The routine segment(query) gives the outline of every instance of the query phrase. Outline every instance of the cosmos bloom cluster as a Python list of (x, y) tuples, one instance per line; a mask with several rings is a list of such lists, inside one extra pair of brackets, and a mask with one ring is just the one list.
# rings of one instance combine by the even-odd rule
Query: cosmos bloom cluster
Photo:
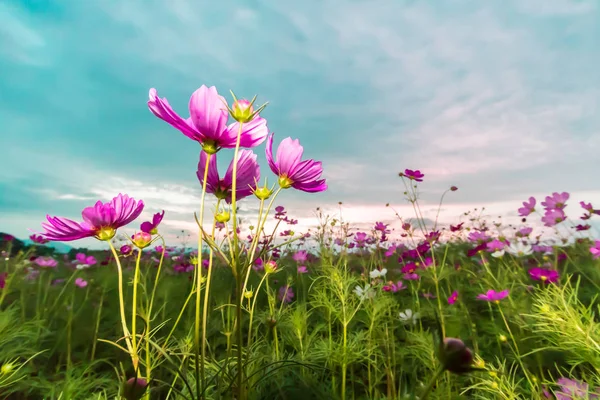
[[(273, 194), (273, 189), (257, 187), (261, 174), (256, 154), (247, 149), (255, 147), (267, 140), (266, 158), (271, 171), (277, 176), (280, 189), (294, 188), (306, 192), (319, 192), (327, 190), (327, 184), (321, 177), (323, 171), (321, 162), (312, 159), (302, 160), (304, 150), (299, 141), (288, 137), (282, 141), (274, 154), (273, 149), (274, 134), (269, 135), (266, 120), (257, 114), (265, 107), (254, 110), (253, 103), (246, 100), (236, 100), (230, 108), (214, 86), (209, 88), (203, 85), (192, 94), (189, 103), (190, 118), (184, 119), (173, 110), (166, 98), (159, 98), (155, 88), (149, 90), (148, 107), (153, 114), (201, 145), (200, 159), (196, 174), (202, 185), (205, 175), (207, 192), (231, 204), (233, 185), (233, 160), (223, 177), (218, 173), (216, 153), (222, 149), (245, 148), (237, 154), (236, 199), (240, 200), (252, 194), (263, 200)], [(98, 201), (95, 205), (85, 208), (82, 213), (82, 223), (62, 217), (47, 216), (47, 222), (42, 224), (45, 232), (34, 237), (37, 243), (48, 241), (72, 241), (90, 237), (109, 242), (116, 234), (117, 230), (139, 217), (144, 208), (144, 202), (135, 200), (126, 194), (119, 194), (108, 203)], [(141, 231), (132, 236), (132, 244), (141, 249), (149, 245), (164, 215), (164, 211), (141, 225)], [(228, 125), (230, 115), (236, 120)]]

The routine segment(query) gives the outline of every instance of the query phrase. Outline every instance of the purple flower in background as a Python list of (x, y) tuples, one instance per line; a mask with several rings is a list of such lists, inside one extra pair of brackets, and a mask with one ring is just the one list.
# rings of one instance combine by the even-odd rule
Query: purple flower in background
[(524, 217), (528, 216), (529, 215), (535, 211), (536, 200), (534, 197), (530, 197), (528, 203), (527, 201), (523, 202), (523, 207), (522, 207), (518, 209), (519, 215), (519, 216)]
[(41, 225), (46, 230), (42, 235), (46, 240), (55, 241), (71, 241), (89, 237), (93, 237), (103, 241), (108, 241), (114, 237), (117, 229), (128, 224), (137, 218), (141, 213), (144, 207), (143, 201), (137, 201), (127, 195), (120, 194), (107, 203), (103, 203), (99, 201), (93, 206), (85, 208), (82, 212), (83, 222), (79, 223), (69, 219), (60, 217), (51, 217), (47, 215), (48, 222)]
[(124, 245), (120, 247), (120, 253), (124, 255), (128, 255), (131, 254), (132, 250), (132, 247), (129, 245)]
[(165, 211), (163, 209), (162, 213), (155, 213), (151, 222), (150, 221), (146, 221), (141, 224), (140, 229), (143, 232), (155, 235), (155, 234), (159, 233), (157, 229), (164, 216)]
[[(156, 89), (150, 89), (148, 107), (154, 115), (168, 123), (188, 137), (199, 142), (207, 153), (214, 154), (222, 148), (235, 148), (240, 123), (227, 124), (229, 116), (225, 99), (218, 94), (217, 90), (214, 86), (209, 88), (203, 85), (192, 94), (189, 104), (190, 118), (184, 119), (174, 112), (166, 99), (159, 98)], [(268, 134), (267, 121), (257, 115), (249, 122), (243, 124), (240, 139), (240, 147), (251, 148), (257, 146), (263, 142)]]
[[(587, 400), (598, 399), (598, 393), (594, 393), (590, 393), (588, 384), (583, 382), (562, 377), (556, 382), (560, 389), (559, 391), (555, 392), (556, 400), (566, 400), (585, 399)], [(596, 392), (599, 390), (596, 388)]]
[(34, 262), (37, 265), (44, 268), (54, 268), (59, 264), (56, 260), (51, 257), (37, 257)]
[(546, 269), (536, 267), (530, 269), (528, 271), (532, 279), (541, 281), (545, 283), (554, 283), (559, 280), (559, 275), (558, 271), (554, 270)]
[(75, 285), (81, 288), (83, 288), (87, 286), (88, 284), (89, 283), (85, 280), (81, 278), (76, 278), (75, 281)]
[(545, 201), (540, 204), (545, 207), (546, 210), (563, 210), (566, 206), (566, 202), (569, 198), (569, 193), (565, 192), (559, 194), (555, 192), (550, 196), (546, 196)]
[(83, 253), (77, 253), (75, 259), (76, 257), (76, 263), (82, 265), (91, 266), (97, 264), (97, 260), (92, 256), (87, 256)]
[(547, 209), (544, 216), (541, 219), (545, 226), (550, 227), (554, 226), (561, 222), (562, 222), (566, 219), (566, 215), (564, 213), (562, 209)]
[(454, 305), (458, 298), (458, 291), (454, 291), (447, 300), (449, 305)]
[(308, 273), (308, 270), (306, 266), (298, 266), (297, 269), (297, 273), (300, 274)]
[(594, 246), (591, 247), (590, 250), (593, 259), (597, 259), (600, 258), (600, 240), (596, 240)]
[(400, 176), (405, 176), (411, 180), (415, 180), (417, 182), (422, 182), (424, 177), (424, 174), (419, 170), (417, 170), (405, 169), (404, 173)]
[[(237, 168), (236, 199), (239, 200), (252, 194), (257, 181), (260, 180), (260, 168), (257, 162), (257, 155), (249, 150), (241, 150), (238, 154)], [(206, 185), (208, 193), (212, 193), (218, 198), (231, 204), (231, 200), (233, 185), (233, 159), (222, 180), (218, 172), (216, 154), (210, 158)], [(203, 150), (200, 155), (200, 160), (198, 165), (197, 176), (201, 185), (203, 184), (207, 155)]]
[(288, 285), (284, 286), (283, 286), (279, 289), (279, 293), (278, 297), (280, 301), (282, 301), (286, 303), (290, 303), (293, 299), (294, 297), (294, 293), (292, 288)]
[(495, 239), (486, 244), (487, 250), (491, 252), (500, 251), (502, 250), (506, 247), (506, 243), (503, 242), (497, 239)]
[(489, 290), (484, 294), (479, 294), (476, 299), (492, 302), (498, 302), (503, 299), (507, 297), (509, 294), (509, 290), (507, 289), (500, 292), (497, 292), (493, 290)]
[(527, 237), (533, 232), (533, 228), (529, 227), (523, 227), (518, 231), (516, 232), (516, 236), (519, 237)]
[(33, 234), (29, 236), (29, 238), (33, 243), (40, 244), (44, 244), (48, 242), (48, 240), (44, 239), (41, 235)]
[(275, 160), (272, 150), (274, 134), (271, 134), (267, 140), (266, 151), (266, 157), (271, 171), (279, 177), (279, 186), (284, 189), (292, 187), (298, 190), (311, 193), (320, 192), (327, 190), (327, 185), (325, 180), (320, 178), (323, 172), (322, 163), (311, 159), (301, 161), (303, 153), (303, 149), (298, 140), (294, 140), (289, 137), (283, 140), (278, 147)]
[(0, 289), (4, 289), (6, 284), (6, 280), (8, 276), (8, 273), (4, 272), (2, 273), (0, 273)]
[(407, 286), (401, 281), (399, 281), (395, 283), (391, 281), (390, 282), (382, 287), (383, 291), (395, 293), (401, 290), (403, 290), (407, 288)]
[(306, 262), (308, 258), (307, 255), (308, 254), (307, 251), (303, 250), (298, 250), (292, 257), (295, 262), (300, 263)]

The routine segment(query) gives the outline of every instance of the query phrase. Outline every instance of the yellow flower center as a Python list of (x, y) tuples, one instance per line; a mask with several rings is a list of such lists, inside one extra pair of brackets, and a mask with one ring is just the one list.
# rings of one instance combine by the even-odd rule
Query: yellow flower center
[(280, 176), (278, 182), (281, 188), (286, 189), (291, 187), (293, 183), (293, 181), (288, 177), (284, 174), (285, 175)]
[(98, 240), (105, 241), (110, 241), (116, 234), (116, 229), (115, 229), (111, 227), (101, 227), (96, 231), (96, 235), (95, 236)]

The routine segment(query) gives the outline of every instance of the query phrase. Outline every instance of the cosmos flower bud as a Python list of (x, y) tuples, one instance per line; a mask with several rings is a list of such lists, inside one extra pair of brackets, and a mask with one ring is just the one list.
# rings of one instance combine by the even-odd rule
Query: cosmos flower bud
[(4, 363), (0, 368), (0, 374), (5, 375), (7, 375), (13, 372), (15, 368), (15, 365), (11, 362), (6, 362), (8, 363)]
[(120, 247), (120, 253), (124, 255), (127, 255), (131, 253), (132, 251), (132, 249), (130, 245), (124, 245)]
[(251, 291), (246, 290), (244, 293), (244, 297), (247, 299), (251, 299), (253, 296), (253, 291), (249, 290)]
[(275, 261), (271, 260), (267, 262), (266, 262), (264, 266), (265, 272), (268, 273), (273, 273), (275, 272), (277, 268), (277, 264)]
[(228, 222), (230, 219), (230, 215), (229, 211), (224, 210), (222, 211), (221, 211), (215, 215), (215, 219), (217, 222), (224, 223)]
[(137, 378), (133, 377), (124, 382), (122, 388), (122, 397), (127, 400), (140, 400), (143, 396), (148, 387), (148, 384), (145, 378)]
[(144, 232), (138, 232), (132, 236), (132, 241), (134, 245), (140, 249), (142, 249), (146, 247), (150, 244), (152, 240), (152, 236), (150, 233)]
[(245, 99), (241, 99), (234, 102), (231, 111), (231, 115), (236, 121), (244, 123), (252, 120), (254, 110), (251, 102)]
[(270, 198), (274, 191), (266, 186), (266, 183), (265, 186), (261, 187), (257, 187), (253, 192), (256, 197), (260, 200), (266, 200)]
[(459, 374), (470, 372), (473, 367), (473, 363), (474, 359), (471, 350), (466, 346), (462, 340), (455, 338), (445, 338), (443, 341), (442, 351), (440, 355), (440, 360), (444, 369), (451, 372)]
[(455, 186), (451, 186), (450, 188), (451, 192), (452, 190), (453, 192), (458, 190), (459, 189)]

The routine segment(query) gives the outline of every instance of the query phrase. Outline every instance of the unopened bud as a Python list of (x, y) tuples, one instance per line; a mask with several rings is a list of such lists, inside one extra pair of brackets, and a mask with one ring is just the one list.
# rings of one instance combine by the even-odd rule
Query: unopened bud
[(275, 272), (277, 268), (277, 264), (275, 261), (271, 260), (267, 261), (264, 266), (266, 274), (267, 273), (273, 273)]
[(146, 247), (150, 244), (152, 240), (152, 236), (150, 233), (142, 232), (138, 232), (132, 236), (132, 241), (137, 248), (142, 249)]
[(215, 219), (217, 222), (224, 223), (228, 222), (230, 219), (230, 215), (229, 211), (224, 210), (222, 211), (221, 211), (215, 215)]
[(450, 189), (452, 191), (456, 191), (459, 189), (455, 186), (451, 186)]
[(443, 342), (443, 348), (442, 353), (440, 356), (443, 367), (448, 371), (459, 374), (469, 372), (473, 366), (473, 355), (470, 349), (466, 346), (462, 340), (454, 338), (445, 338)]
[(140, 400), (143, 396), (148, 387), (147, 379), (141, 378), (134, 378), (136, 377), (128, 379), (123, 385), (122, 390), (122, 397), (127, 400)]
[(231, 115), (236, 121), (244, 123), (252, 121), (254, 111), (253, 106), (251, 102), (245, 99), (244, 99), (234, 101), (231, 111)]
[(264, 187), (257, 187), (253, 192), (256, 197), (260, 200), (268, 200), (273, 193), (273, 190), (272, 190), (265, 185)]

